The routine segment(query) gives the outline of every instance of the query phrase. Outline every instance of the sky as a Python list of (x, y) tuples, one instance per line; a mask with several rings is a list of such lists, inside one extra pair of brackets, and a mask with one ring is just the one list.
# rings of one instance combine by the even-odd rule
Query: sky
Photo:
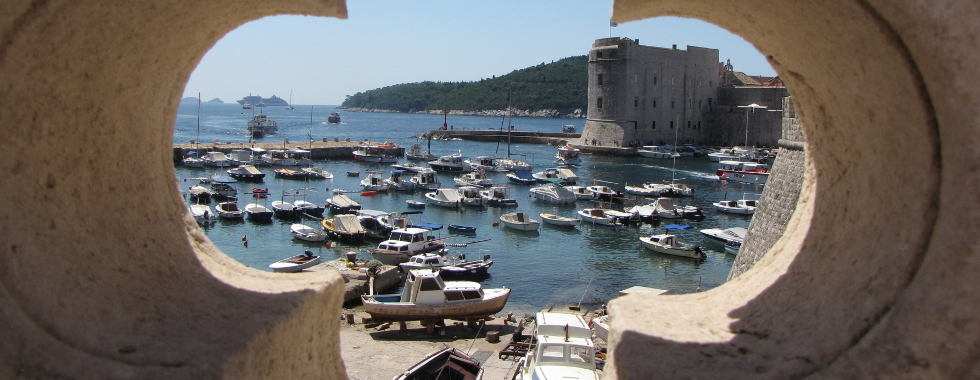
[(232, 102), (250, 94), (269, 97), (273, 94), (299, 105), (340, 105), (347, 95), (396, 84), (430, 81), (445, 82), (474, 81), (506, 74), (512, 71), (573, 56), (586, 55), (596, 39), (612, 37), (639, 39), (641, 45), (685, 49), (687, 45), (718, 49), (721, 62), (730, 59), (735, 70), (752, 75), (775, 76), (775, 72), (760, 52), (742, 38), (714, 25), (695, 19), (663, 17), (624, 23), (610, 28), (611, 1), (575, 0), (545, 0), (539, 1), (505, 0), (492, 2), (435, 0), (400, 1), (348, 0), (348, 19), (287, 15), (271, 16), (243, 24), (220, 39), (203, 58), (191, 76), (184, 90), (184, 97), (196, 97), (199, 91), (204, 101), (216, 98)]

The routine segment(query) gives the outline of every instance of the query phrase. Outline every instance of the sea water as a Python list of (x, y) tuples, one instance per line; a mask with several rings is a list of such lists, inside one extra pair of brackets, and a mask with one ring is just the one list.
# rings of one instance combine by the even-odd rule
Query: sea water
[[(478, 227), (475, 235), (461, 235), (446, 241), (460, 243), (491, 239), (462, 248), (451, 248), (451, 255), (465, 254), (469, 259), (479, 259), (488, 254), (494, 262), (489, 277), (479, 282), (486, 288), (505, 287), (513, 289), (506, 309), (529, 313), (558, 305), (575, 305), (581, 302), (584, 307), (594, 307), (618, 296), (618, 291), (635, 286), (658, 288), (679, 294), (711, 289), (725, 282), (736, 256), (724, 252), (723, 247), (698, 232), (706, 228), (748, 227), (750, 216), (717, 213), (710, 204), (723, 199), (741, 199), (746, 192), (753, 199), (763, 190), (760, 186), (719, 181), (714, 173), (717, 165), (704, 157), (684, 157), (675, 161), (637, 157), (611, 157), (582, 154), (582, 164), (571, 168), (580, 178), (579, 185), (592, 185), (596, 181), (622, 191), (623, 185), (676, 180), (697, 189), (694, 196), (673, 198), (675, 204), (701, 206), (706, 217), (702, 220), (672, 219), (656, 224), (642, 224), (614, 228), (583, 223), (571, 229), (542, 224), (538, 232), (522, 232), (494, 225), (504, 213), (523, 212), (540, 221), (540, 212), (577, 218), (576, 212), (587, 204), (556, 206), (531, 199), (528, 186), (509, 183), (504, 173), (488, 173), (495, 183), (507, 185), (520, 206), (508, 209), (463, 207), (458, 210), (428, 205), (421, 215), (413, 215), (413, 221)], [(279, 124), (279, 133), (257, 140), (261, 142), (283, 142), (287, 148), (302, 147), (312, 139), (393, 141), (406, 148), (418, 142), (425, 151), (431, 142), (414, 138), (417, 134), (442, 127), (444, 121), (454, 129), (506, 129), (507, 121), (501, 117), (377, 113), (341, 112), (341, 124), (327, 124), (325, 120), (334, 106), (313, 106), (313, 123), (309, 106), (297, 106), (295, 111), (273, 106), (244, 111), (239, 104), (202, 104), (198, 135), (198, 105), (185, 103), (179, 107), (173, 143), (186, 143), (190, 140), (232, 142), (249, 142), (244, 126), (249, 116), (260, 111)], [(362, 252), (360, 257), (371, 259), (364, 251), (377, 246), (377, 240), (360, 245), (309, 243), (294, 239), (288, 229), (295, 222), (318, 228), (318, 220), (275, 220), (269, 224), (221, 221), (203, 230), (214, 244), (232, 258), (255, 269), (268, 271), (268, 264), (310, 249), (327, 260), (345, 257), (346, 252)], [(359, 182), (368, 169), (391, 171), (388, 164), (373, 164), (340, 159), (316, 161), (315, 165), (333, 173), (335, 179), (302, 181), (276, 178), (270, 167), (259, 168), (268, 175), (263, 183), (237, 183), (238, 192), (249, 192), (253, 187), (268, 188), (270, 196), (262, 202), (293, 198), (280, 195), (305, 187), (306, 200), (322, 205), (334, 189), (361, 190)], [(638, 238), (664, 232), (661, 226), (673, 223), (691, 225), (691, 229), (674, 231), (682, 242), (700, 245), (708, 257), (702, 261), (659, 254), (641, 247)], [(432, 140), (430, 149), (435, 156), (461, 153), (468, 158), (481, 155), (505, 157), (508, 151), (507, 143)], [(378, 193), (373, 196), (348, 195), (367, 209), (390, 211), (409, 211), (405, 199), (424, 201), (423, 192), (408, 193)], [(511, 144), (510, 154), (534, 163), (536, 172), (555, 165), (554, 145)], [(517, 131), (560, 132), (562, 125), (572, 124), (581, 132), (585, 119), (513, 118), (511, 122)], [(188, 168), (178, 165), (174, 168), (184, 190), (196, 182), (190, 178), (204, 177), (220, 170)], [(452, 174), (438, 174), (443, 187), (455, 187)], [(255, 200), (249, 195), (239, 194), (239, 208)], [(453, 234), (445, 229), (433, 233), (438, 237), (449, 237)], [(361, 177), (347, 177), (346, 171), (361, 171)]]

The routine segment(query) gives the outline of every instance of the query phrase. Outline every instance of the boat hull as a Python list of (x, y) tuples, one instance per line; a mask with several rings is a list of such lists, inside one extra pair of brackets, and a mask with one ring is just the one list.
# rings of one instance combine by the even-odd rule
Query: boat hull
[(296, 260), (300, 260), (306, 256), (304, 255), (298, 255), (279, 261), (268, 266), (275, 272), (281, 272), (288, 273), (297, 272), (315, 265), (319, 264), (321, 260), (320, 256), (314, 256), (313, 260), (309, 260), (302, 262), (295, 262)]
[(412, 303), (402, 302), (382, 302), (378, 299), (395, 297), (400, 299), (400, 295), (379, 295), (375, 296), (363, 295), (362, 299), (364, 310), (370, 314), (373, 322), (400, 321), (422, 321), (446, 319), (479, 318), (484, 318), (499, 312), (505, 307), (511, 289), (503, 288), (501, 289), (486, 289), (483, 299), (477, 300), (450, 301), (445, 303), (416, 305)]
[(660, 253), (675, 256), (697, 259), (705, 259), (705, 254), (696, 246), (691, 246), (685, 245), (674, 247), (668, 247), (663, 245), (657, 244), (649, 239), (641, 236), (640, 241), (644, 248)]
[(542, 213), (540, 216), (545, 224), (548, 224), (558, 226), (575, 226), (582, 222), (580, 219), (562, 217), (555, 215)]

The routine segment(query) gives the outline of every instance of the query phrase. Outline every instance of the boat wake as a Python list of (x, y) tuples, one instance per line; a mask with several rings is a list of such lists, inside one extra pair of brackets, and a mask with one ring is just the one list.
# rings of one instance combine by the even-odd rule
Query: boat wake
[[(682, 174), (686, 178), (692, 178), (705, 179), (709, 180), (718, 178), (716, 174), (711, 173), (707, 173), (699, 171), (681, 170), (680, 169), (675, 171), (678, 174)], [(631, 163), (627, 164), (624, 164), (624, 166), (634, 166), (644, 168), (660, 170), (665, 172), (669, 172), (672, 170), (670, 168), (666, 168), (661, 166)]]

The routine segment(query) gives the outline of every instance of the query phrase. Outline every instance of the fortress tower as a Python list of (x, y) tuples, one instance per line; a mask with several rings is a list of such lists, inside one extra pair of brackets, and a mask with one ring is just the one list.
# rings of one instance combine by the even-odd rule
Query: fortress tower
[(677, 144), (701, 142), (704, 114), (717, 97), (720, 75), (719, 50), (689, 46), (684, 50), (643, 46), (636, 40), (615, 37), (596, 40), (589, 54), (589, 99), (588, 118), (583, 131), (581, 145), (591, 145), (593, 138), (599, 146), (624, 146), (632, 144), (673, 144), (676, 134)]

